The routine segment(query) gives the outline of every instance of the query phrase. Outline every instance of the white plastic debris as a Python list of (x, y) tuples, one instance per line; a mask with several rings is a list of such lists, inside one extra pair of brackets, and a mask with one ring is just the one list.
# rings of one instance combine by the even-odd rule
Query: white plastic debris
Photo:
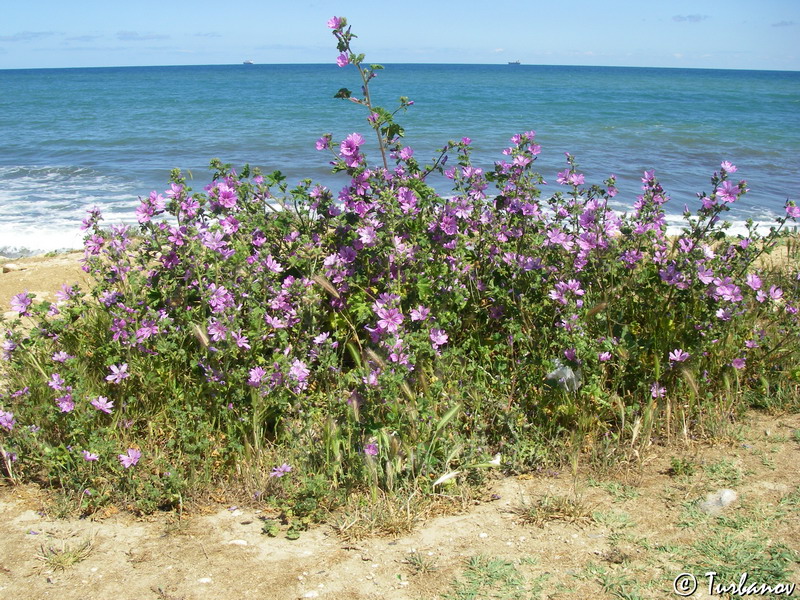
[(698, 504), (699, 509), (709, 514), (716, 514), (736, 501), (739, 498), (737, 492), (731, 489), (721, 489), (707, 494), (706, 499)]

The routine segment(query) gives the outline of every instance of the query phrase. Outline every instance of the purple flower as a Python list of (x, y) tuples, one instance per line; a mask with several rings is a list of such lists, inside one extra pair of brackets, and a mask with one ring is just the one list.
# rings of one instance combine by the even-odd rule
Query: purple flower
[(82, 453), (84, 460), (88, 462), (98, 461), (99, 457), (96, 453), (89, 452), (88, 450), (83, 450)]
[(99, 396), (95, 399), (90, 402), (93, 407), (99, 411), (111, 414), (112, 410), (114, 407), (114, 403), (103, 396)]
[(363, 450), (365, 455), (370, 456), (375, 456), (379, 453), (379, 448), (377, 443), (369, 443), (364, 446)]
[(430, 309), (420, 304), (417, 308), (411, 310), (411, 321), (426, 321), (430, 314)]
[(332, 29), (339, 29), (346, 24), (346, 20), (342, 17), (334, 16), (327, 21), (327, 26)]
[(264, 261), (264, 265), (271, 271), (275, 273), (281, 273), (284, 269), (282, 265), (278, 261), (274, 259), (270, 253)]
[(612, 356), (610, 352), (606, 351), (605, 351), (598, 354), (598, 361), (601, 362), (606, 362), (610, 360)]
[(218, 321), (215, 319), (211, 319), (207, 329), (208, 333), (212, 340), (217, 341), (221, 341), (226, 339), (228, 329)]
[(676, 362), (684, 362), (690, 358), (690, 354), (686, 352), (682, 349), (676, 349), (669, 353), (669, 360)]
[(55, 373), (51, 375), (51, 378), (48, 382), (48, 386), (52, 388), (53, 390), (60, 391), (64, 390), (66, 383), (60, 375), (59, 373)]
[(739, 190), (738, 186), (734, 184), (729, 181), (724, 181), (721, 186), (717, 190), (717, 195), (723, 202), (728, 203), (732, 203), (736, 200)]
[(347, 54), (346, 53), (342, 53), (337, 56), (336, 62), (339, 67), (343, 67), (349, 64), (350, 60)]
[(433, 328), (430, 331), (429, 337), (435, 349), (447, 343), (449, 338), (443, 329)]
[(733, 302), (740, 302), (743, 298), (740, 288), (734, 284), (730, 283), (728, 284), (720, 285), (716, 288), (716, 292), (723, 300)]
[(22, 316), (28, 316), (28, 309), (32, 303), (32, 297), (26, 292), (22, 292), (12, 297), (10, 304), (12, 310), (18, 312)]
[(60, 351), (53, 354), (51, 358), (54, 362), (63, 363), (70, 359), (75, 358), (74, 356), (70, 355), (63, 351)]
[(774, 285), (769, 288), (769, 295), (772, 300), (779, 300), (783, 297), (783, 293), (782, 289)]
[(393, 308), (385, 308), (381, 307), (375, 312), (379, 318), (377, 325), (383, 329), (390, 333), (396, 333), (404, 318), (399, 309)]
[(136, 332), (137, 342), (141, 343), (159, 332), (159, 330), (155, 322), (151, 321), (145, 320), (140, 328)]
[(304, 383), (310, 374), (310, 370), (304, 362), (296, 358), (292, 363), (289, 371), (289, 375), (299, 383)]
[(736, 358), (731, 362), (731, 366), (737, 369), (742, 369), (746, 366), (746, 362), (744, 358)]
[(135, 466), (138, 462), (141, 456), (141, 451), (137, 449), (133, 448), (129, 448), (125, 454), (119, 454), (118, 457), (120, 462), (125, 469), (129, 469), (130, 467)]
[(746, 284), (753, 290), (759, 290), (762, 285), (762, 281), (757, 274), (751, 273), (747, 275)]
[(252, 349), (249, 343), (249, 339), (238, 331), (234, 331), (236, 332), (231, 332), (231, 336), (234, 341), (239, 348), (248, 349)]
[(12, 431), (15, 424), (13, 413), (5, 411), (0, 410), (0, 427), (4, 428), (9, 431)]
[(796, 206), (794, 202), (792, 201), (786, 203), (785, 209), (787, 216), (791, 218), (800, 218), (800, 207)]
[(247, 383), (253, 387), (259, 387), (262, 381), (266, 374), (266, 371), (262, 367), (258, 366), (250, 370), (249, 373), (250, 376)]
[(109, 383), (119, 384), (125, 379), (131, 375), (127, 371), (128, 367), (128, 363), (124, 363), (120, 365), (110, 365), (109, 368), (112, 373), (105, 378)]
[(73, 411), (75, 406), (71, 393), (70, 395), (69, 393), (56, 399), (55, 401), (59, 408), (61, 412), (67, 413)]
[(666, 389), (657, 382), (652, 384), (650, 389), (652, 398), (659, 398), (664, 397), (665, 393), (666, 393)]
[(728, 161), (723, 161), (721, 164), (721, 169), (729, 173), (733, 173), (737, 171), (737, 167)]
[(340, 151), (343, 156), (350, 157), (354, 157), (358, 155), (359, 147), (364, 144), (365, 140), (359, 133), (352, 133), (341, 142), (340, 147)]
[(292, 471), (292, 467), (289, 464), (285, 463), (280, 466), (273, 468), (270, 473), (270, 477), (274, 477), (278, 478), (282, 477)]

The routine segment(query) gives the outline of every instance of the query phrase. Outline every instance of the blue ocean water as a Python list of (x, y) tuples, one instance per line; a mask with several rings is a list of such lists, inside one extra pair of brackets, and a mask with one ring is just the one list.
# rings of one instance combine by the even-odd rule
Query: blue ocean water
[[(9, 255), (80, 246), (79, 224), (89, 206), (100, 205), (108, 222), (132, 222), (138, 196), (165, 189), (171, 168), (192, 172), (194, 189), (201, 189), (209, 181), (208, 162), (213, 156), (236, 165), (248, 163), (268, 171), (279, 169), (293, 182), (308, 177), (337, 190), (345, 183), (344, 176), (329, 174), (330, 156), (315, 150), (314, 141), (327, 132), (337, 140), (356, 130), (371, 140), (362, 108), (332, 97), (340, 87), (360, 88), (356, 69), (327, 65), (234, 65), (222, 66), (94, 68), (85, 69), (0, 70), (0, 254)], [(685, 205), (694, 206), (697, 192), (710, 190), (709, 178), (724, 159), (736, 164), (751, 191), (731, 215), (740, 224), (748, 218), (766, 222), (783, 213), (785, 199), (798, 199), (800, 175), (800, 72), (749, 71), (507, 65), (387, 65), (372, 85), (373, 100), (391, 110), (401, 94), (416, 102), (399, 120), (417, 157), (423, 163), (449, 140), (470, 136), (476, 149), (475, 163), (489, 170), (514, 133), (534, 129), (544, 149), (536, 165), (555, 192), (556, 173), (565, 167), (565, 151), (575, 155), (588, 183), (599, 183), (611, 173), (618, 175), (617, 209), (625, 210), (636, 200), (642, 171), (653, 168), (672, 199), (666, 210), (677, 218)]]

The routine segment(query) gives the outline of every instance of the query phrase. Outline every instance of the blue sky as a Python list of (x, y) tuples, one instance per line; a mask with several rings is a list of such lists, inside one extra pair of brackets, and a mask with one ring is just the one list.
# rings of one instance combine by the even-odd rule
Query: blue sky
[(597, 65), (800, 70), (800, 0), (557, 0), (445, 1), (417, 0), (383, 1), (236, 0), (232, 2), (200, 0), (140, 0), (132, 2), (84, 0), (41, 0), (25, 3), (9, 0), (0, 21), (0, 69), (61, 67), (152, 65), (233, 64), (249, 59), (259, 63), (320, 63), (333, 61), (336, 55), (333, 39), (325, 24), (330, 15), (346, 16), (359, 38), (356, 45), (372, 62), (495, 63), (519, 60), (526, 64)]

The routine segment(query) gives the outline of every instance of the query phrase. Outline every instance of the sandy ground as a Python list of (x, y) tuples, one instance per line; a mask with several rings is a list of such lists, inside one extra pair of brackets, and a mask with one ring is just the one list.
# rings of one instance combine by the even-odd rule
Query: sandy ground
[(0, 313), (10, 318), (17, 315), (9, 310), (11, 298), (18, 293), (26, 291), (36, 295), (37, 299), (42, 300), (55, 301), (54, 293), (60, 289), (63, 284), (73, 285), (78, 282), (84, 290), (88, 289), (88, 277), (82, 270), (79, 260), (84, 254), (79, 251), (50, 256), (14, 259), (0, 258)]
[[(255, 598), (286, 600), (297, 598), (355, 599), (532, 598), (674, 598), (671, 580), (697, 562), (709, 571), (730, 567), (731, 557), (696, 551), (701, 541), (723, 541), (726, 547), (739, 540), (752, 544), (737, 568), (751, 571), (770, 544), (784, 544), (795, 557), (789, 560), (787, 579), (800, 584), (800, 492), (797, 463), (800, 446), (800, 414), (771, 417), (753, 414), (731, 439), (716, 443), (654, 448), (642, 464), (610, 476), (558, 474), (497, 478), (477, 501), (458, 514), (422, 520), (408, 536), (347, 540), (323, 524), (293, 540), (263, 535), (259, 509), (221, 505), (181, 519), (171, 513), (140, 519), (119, 512), (102, 518), (57, 520), (47, 513), (48, 497), (32, 486), (0, 488), (0, 597), (20, 600), (50, 598), (66, 600), (158, 598), (176, 600)], [(470, 561), (482, 556), (510, 567), (517, 577), (470, 596)], [(523, 517), (542, 498), (573, 499), (587, 515), (546, 519), (540, 527)], [(719, 516), (706, 515), (692, 507), (717, 487), (734, 488), (739, 498)], [(90, 543), (86, 557), (62, 568), (44, 559), (48, 552), (71, 551)], [(669, 467), (676, 456), (693, 462), (698, 470), (691, 476), (676, 477)], [(695, 598), (712, 597), (699, 588)]]
[[(730, 435), (714, 443), (685, 441), (650, 447), (640, 460), (623, 468), (611, 463), (605, 471), (579, 469), (576, 473), (496, 478), (476, 500), (456, 514), (420, 520), (411, 534), (346, 540), (329, 525), (320, 525), (292, 540), (261, 533), (268, 507), (238, 507), (222, 504), (179, 516), (173, 513), (141, 518), (112, 510), (88, 519), (57, 519), (52, 497), (33, 486), (13, 486), (0, 480), (0, 599), (24, 600), (162, 599), (187, 600), (252, 598), (282, 600), (300, 598), (417, 600), (507, 598), (678, 598), (671, 588), (674, 577), (687, 570), (754, 570), (768, 555), (782, 555), (786, 582), (800, 582), (800, 415), (753, 415), (731, 427)], [(11, 297), (22, 290), (50, 295), (63, 284), (86, 280), (77, 262), (78, 253), (53, 257), (1, 261), (18, 266), (0, 274), (0, 302), (6, 311)], [(707, 493), (726, 488), (735, 490), (738, 499), (717, 516), (696, 509)], [(534, 511), (535, 507), (566, 501), (575, 511)], [(703, 581), (692, 598), (710, 598)], [(675, 463), (692, 466), (682, 475), (674, 471)], [(733, 556), (725, 553), (741, 546), (742, 552)], [(531, 522), (535, 512), (542, 524)]]

